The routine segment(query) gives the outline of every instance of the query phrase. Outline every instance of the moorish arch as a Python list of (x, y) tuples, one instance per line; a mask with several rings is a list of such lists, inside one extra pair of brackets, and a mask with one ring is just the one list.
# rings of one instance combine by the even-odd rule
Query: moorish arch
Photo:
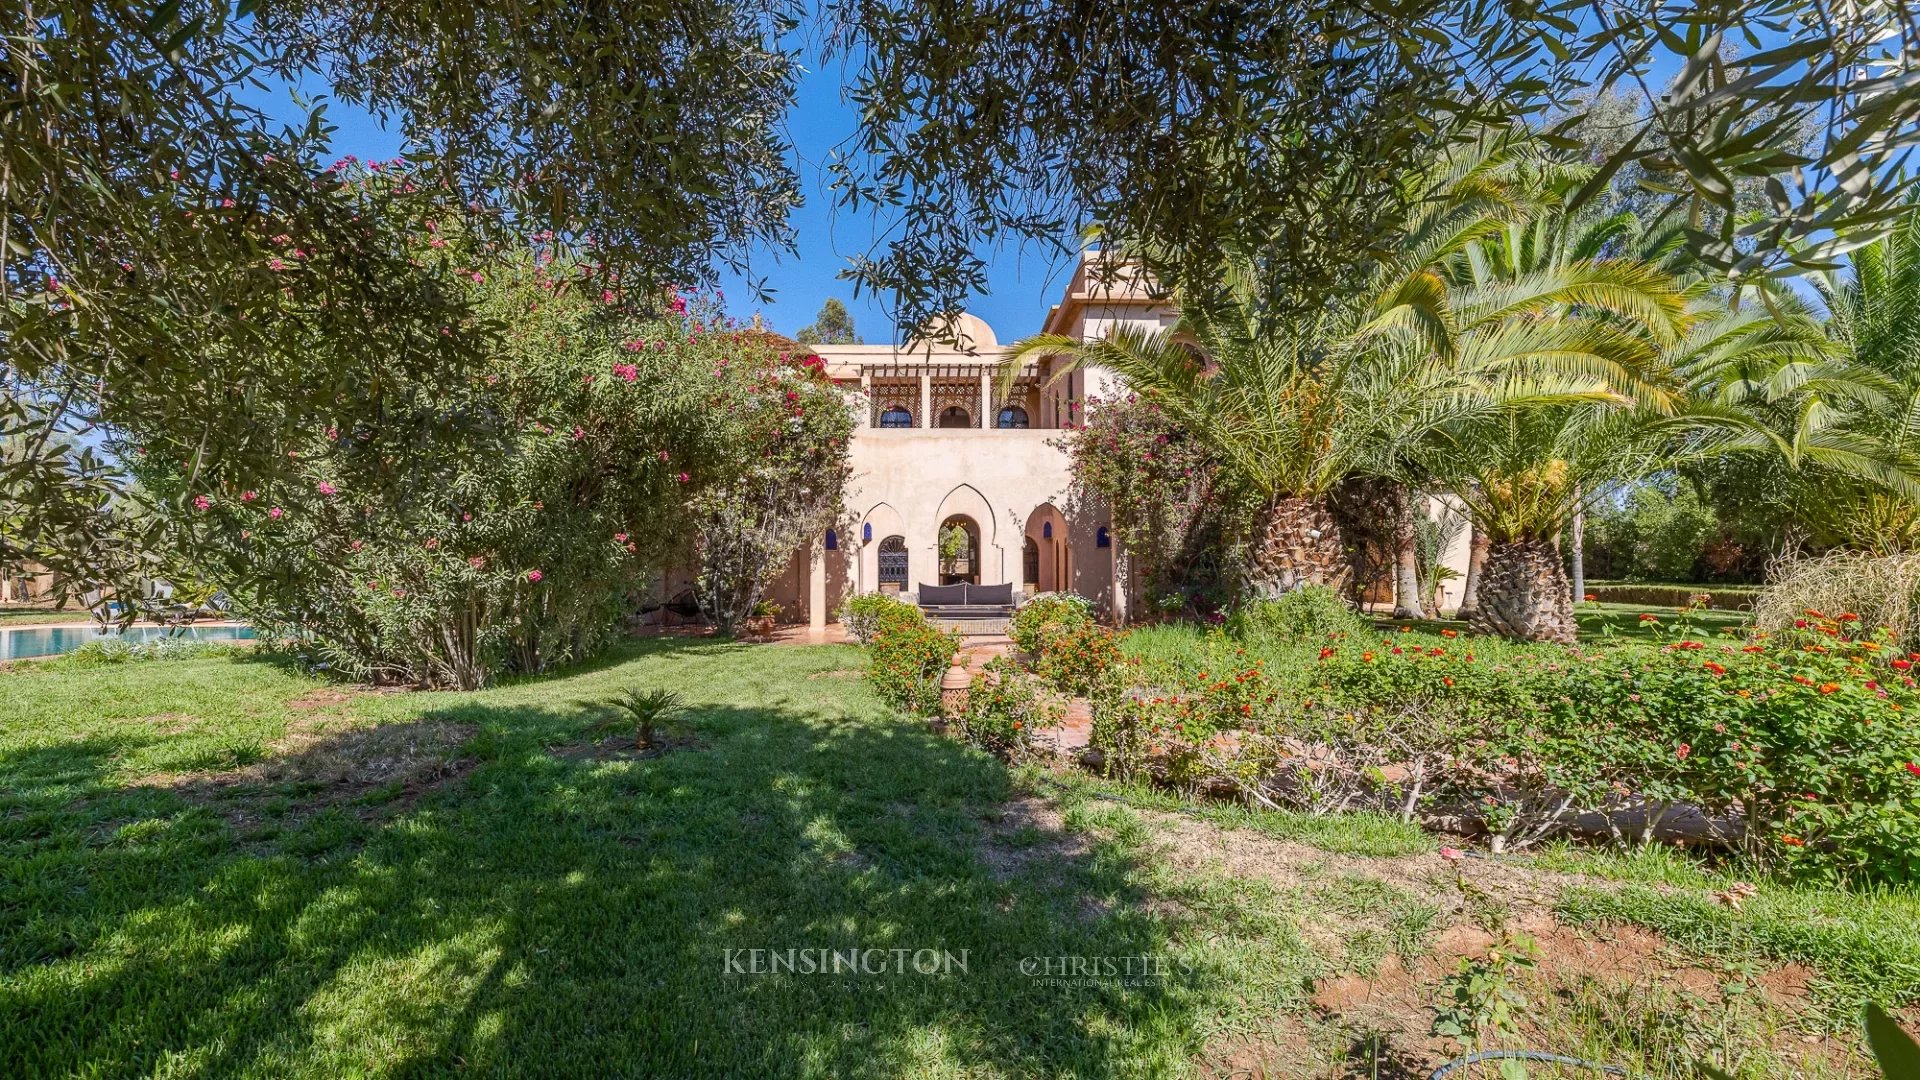
[(1071, 591), (1072, 573), (1071, 534), (1067, 517), (1050, 502), (1039, 504), (1028, 516), (1025, 523), (1023, 543), (1031, 546), (1030, 564), (1035, 580), (1022, 585), (1038, 592)]
[(956, 518), (969, 519), (975, 530), (980, 564), (975, 576), (980, 584), (998, 584), (1009, 580), (1009, 570), (997, 534), (998, 518), (987, 499), (973, 485), (962, 483), (951, 489), (941, 501), (935, 513), (927, 524), (936, 534), (935, 544), (927, 549), (928, 567), (937, 564), (937, 531), (942, 524)]
[[(894, 549), (905, 547), (910, 553), (911, 547), (904, 518), (891, 504), (883, 501), (874, 505), (862, 517), (860, 526), (854, 538), (858, 546), (858, 573), (856, 590), (860, 592), (880, 591), (882, 584), (880, 556), (883, 547), (892, 552), (892, 561), (900, 561)], [(911, 559), (909, 554), (906, 570), (907, 580), (902, 589), (911, 589)]]

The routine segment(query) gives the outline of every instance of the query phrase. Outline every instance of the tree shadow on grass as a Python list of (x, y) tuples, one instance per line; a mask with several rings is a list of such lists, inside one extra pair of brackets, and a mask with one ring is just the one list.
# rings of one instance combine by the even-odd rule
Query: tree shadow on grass
[[(66, 763), (0, 756), (0, 777), (55, 776), (87, 806), (113, 803), (115, 824), (72, 808), (40, 835), (0, 846), (10, 883), (42, 868), (73, 888), (9, 889), (0, 920), (48, 947), (0, 948), (0, 1072), (133, 1074), (187, 1061), (206, 1075), (478, 1072), (674, 1076), (894, 1075), (936, 1067), (1017, 1075), (1112, 1075), (1162, 1069), (1190, 1053), (1194, 1013), (1224, 991), (1220, 972), (1174, 970), (1153, 978), (1050, 978), (1028, 957), (1155, 956), (1167, 950), (1173, 925), (1149, 906), (1128, 848), (1043, 835), (1023, 841), (1045, 854), (1008, 875), (980, 855), (1012, 789), (999, 763), (876, 712), (862, 693), (793, 704), (702, 704), (688, 718), (703, 747), (648, 760), (602, 762), (555, 755), (551, 747), (578, 738), (595, 717), (579, 707), (458, 700), (417, 720), (476, 731), (462, 752), (478, 763), (389, 820), (370, 822), (333, 805), (301, 818), (302, 792), (287, 797), (298, 824), (264, 843), (242, 844), (230, 823), (177, 792), (107, 787), (103, 748), (68, 745)], [(868, 973), (810, 974), (765, 971), (786, 950), (817, 958), (859, 949)], [(640, 652), (718, 669), (740, 662), (727, 645), (648, 643)], [(922, 975), (912, 961), (927, 949), (945, 970)], [(698, 693), (702, 671), (688, 670), (685, 687)]]

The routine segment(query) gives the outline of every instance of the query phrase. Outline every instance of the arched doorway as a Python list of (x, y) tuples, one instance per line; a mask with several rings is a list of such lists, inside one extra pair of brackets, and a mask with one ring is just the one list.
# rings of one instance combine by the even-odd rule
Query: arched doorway
[(881, 540), (878, 548), (877, 561), (879, 591), (893, 593), (905, 591), (909, 576), (909, 558), (904, 536), (892, 535)]
[(1034, 562), (1029, 574), (1037, 592), (1073, 592), (1072, 552), (1067, 518), (1051, 503), (1043, 503), (1035, 508), (1025, 521), (1024, 538), (1031, 551), (1026, 557)]
[(937, 533), (939, 558), (940, 584), (973, 583), (980, 583), (980, 540), (979, 527), (972, 518), (964, 515), (953, 515), (943, 521)]
[(1034, 538), (1028, 535), (1023, 540), (1023, 566), (1022, 581), (1023, 591), (1030, 593), (1038, 592), (1040, 557), (1038, 546)]
[(970, 415), (965, 409), (959, 406), (949, 406), (939, 415), (937, 427), (942, 428), (969, 428), (973, 426)]

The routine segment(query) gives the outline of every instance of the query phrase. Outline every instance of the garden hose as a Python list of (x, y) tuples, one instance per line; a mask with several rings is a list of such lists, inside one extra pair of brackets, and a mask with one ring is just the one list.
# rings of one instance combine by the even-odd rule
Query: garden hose
[(1521, 1050), (1496, 1050), (1471, 1053), (1447, 1062), (1430, 1074), (1429, 1080), (1440, 1080), (1456, 1069), (1484, 1061), (1501, 1060), (1516, 1060), (1565, 1065), (1595, 1070), (1611, 1075), (1626, 1076), (1626, 1067), (1544, 1052)]

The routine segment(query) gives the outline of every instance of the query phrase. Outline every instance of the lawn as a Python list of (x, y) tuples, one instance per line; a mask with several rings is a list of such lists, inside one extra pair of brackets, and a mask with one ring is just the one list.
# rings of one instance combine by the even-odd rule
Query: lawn
[[(1457, 879), (1430, 836), (1389, 819), (1256, 813), (1034, 767), (1010, 768), (888, 712), (857, 677), (865, 655), (854, 646), (750, 647), (712, 641), (647, 640), (568, 674), (466, 694), (385, 694), (341, 689), (246, 652), (88, 667), (61, 660), (0, 671), (0, 1076), (369, 1076), (479, 1074), (945, 1077), (1422, 1074), (1449, 1051), (1426, 1034), (1441, 977), (1514, 929), (1579, 962), (1542, 966), (1527, 1027), (1534, 1045), (1627, 1061), (1647, 1075), (1684, 1075), (1693, 1054), (1735, 1061), (1743, 1075), (1865, 1076), (1847, 1011), (1861, 996), (1920, 1001), (1920, 901), (1904, 890), (1861, 897), (1766, 884), (1741, 913), (1713, 902), (1731, 876), (1664, 852), (1628, 858), (1563, 847), (1531, 860), (1471, 860)], [(689, 702), (685, 737), (663, 756), (638, 757), (599, 703), (627, 685), (677, 689)], [(751, 949), (857, 949), (950, 954), (944, 973), (755, 974)], [(1075, 958), (1150, 958), (1145, 974), (1074, 974)]]
[(8, 605), (0, 605), (0, 627), (41, 624), (87, 622), (93, 617), (86, 609), (55, 610), (39, 607)]

